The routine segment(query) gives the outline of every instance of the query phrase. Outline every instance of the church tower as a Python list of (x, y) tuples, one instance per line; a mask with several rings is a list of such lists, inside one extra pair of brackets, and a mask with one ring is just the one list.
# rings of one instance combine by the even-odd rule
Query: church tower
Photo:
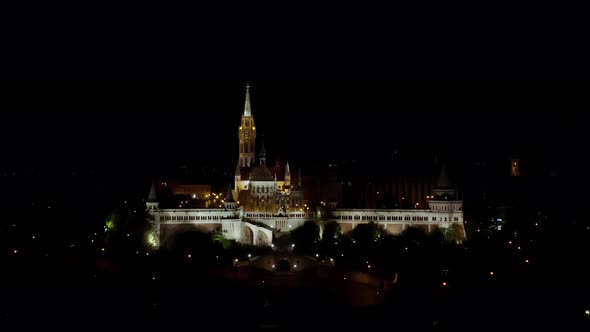
[(255, 156), (256, 129), (251, 110), (250, 94), (249, 90), (250, 86), (246, 84), (246, 96), (244, 112), (241, 120), (241, 124), (239, 128), (239, 167), (249, 167), (254, 166)]

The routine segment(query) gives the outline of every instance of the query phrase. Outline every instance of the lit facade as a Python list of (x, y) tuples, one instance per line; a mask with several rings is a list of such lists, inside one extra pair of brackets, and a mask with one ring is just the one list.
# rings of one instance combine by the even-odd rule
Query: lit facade
[(428, 232), (437, 229), (453, 229), (459, 239), (465, 238), (463, 219), (462, 201), (457, 199), (456, 192), (451, 186), (445, 167), (443, 166), (433, 195), (427, 197), (427, 207), (411, 209), (336, 209), (337, 202), (325, 203), (326, 213), (319, 217), (308, 213), (303, 194), (301, 170), (293, 177), (288, 161), (284, 166), (278, 162), (271, 166), (267, 165), (265, 148), (263, 143), (256, 149), (256, 128), (252, 111), (249, 86), (247, 86), (244, 110), (238, 132), (239, 142), (239, 154), (235, 172), (233, 188), (229, 188), (223, 203), (225, 208), (205, 209), (159, 209), (155, 183), (152, 187), (147, 203), (147, 211), (152, 217), (154, 230), (151, 236), (156, 247), (178, 232), (194, 230), (209, 232), (222, 232), (225, 237), (242, 243), (265, 246), (270, 244), (277, 233), (288, 232), (302, 225), (306, 220), (314, 220), (321, 225), (333, 221), (340, 223), (344, 233), (349, 232), (359, 224), (373, 222), (393, 234), (398, 234), (408, 227), (422, 228)]

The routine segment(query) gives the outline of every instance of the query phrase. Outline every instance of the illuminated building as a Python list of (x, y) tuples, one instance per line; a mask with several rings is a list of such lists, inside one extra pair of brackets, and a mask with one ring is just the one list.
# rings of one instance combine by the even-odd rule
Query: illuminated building
[[(247, 86), (244, 110), (238, 132), (239, 142), (239, 153), (234, 178), (233, 189), (229, 187), (222, 208), (159, 208), (156, 185), (152, 185), (146, 208), (153, 218), (154, 231), (151, 237), (153, 245), (157, 246), (179, 232), (194, 230), (208, 232), (219, 231), (226, 237), (242, 243), (257, 245), (271, 245), (275, 234), (288, 232), (302, 225), (307, 219), (320, 223), (320, 229), (325, 222), (335, 221), (341, 224), (343, 232), (349, 232), (359, 224), (373, 222), (393, 234), (398, 234), (410, 226), (422, 228), (426, 231), (437, 229), (453, 229), (459, 239), (465, 238), (463, 219), (462, 201), (457, 199), (456, 191), (452, 188), (445, 166), (442, 167), (433, 195), (429, 195), (429, 190), (418, 191), (415, 207), (400, 209), (337, 209), (338, 201), (322, 202), (325, 213), (321, 214), (311, 213), (304, 201), (301, 170), (294, 178), (288, 162), (283, 166), (277, 161), (274, 166), (268, 166), (265, 145), (261, 144), (256, 158), (256, 128), (252, 111), (249, 86)], [(179, 187), (183, 190), (196, 190), (199, 188)]]
[(520, 176), (520, 159), (512, 159), (511, 162), (511, 176)]

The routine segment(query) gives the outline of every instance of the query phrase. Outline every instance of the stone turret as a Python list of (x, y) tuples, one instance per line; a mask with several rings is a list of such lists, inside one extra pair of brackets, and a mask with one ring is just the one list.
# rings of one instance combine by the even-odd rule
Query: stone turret
[(159, 206), (159, 202), (157, 196), (156, 182), (154, 180), (151, 187), (150, 192), (146, 205), (148, 211), (153, 211), (158, 210)]
[(224, 207), (227, 209), (235, 209), (236, 207), (236, 203), (233, 196), (231, 188), (231, 184), (228, 188), (228, 189), (224, 202)]

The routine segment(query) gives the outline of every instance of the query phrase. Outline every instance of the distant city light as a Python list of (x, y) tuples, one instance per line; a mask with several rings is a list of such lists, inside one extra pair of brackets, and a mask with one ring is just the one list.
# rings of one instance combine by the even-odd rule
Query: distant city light
[(447, 283), (445, 282), (442, 283), (443, 286), (447, 286)]
[(192, 257), (191, 254), (188, 254), (187, 257), (190, 258)]

